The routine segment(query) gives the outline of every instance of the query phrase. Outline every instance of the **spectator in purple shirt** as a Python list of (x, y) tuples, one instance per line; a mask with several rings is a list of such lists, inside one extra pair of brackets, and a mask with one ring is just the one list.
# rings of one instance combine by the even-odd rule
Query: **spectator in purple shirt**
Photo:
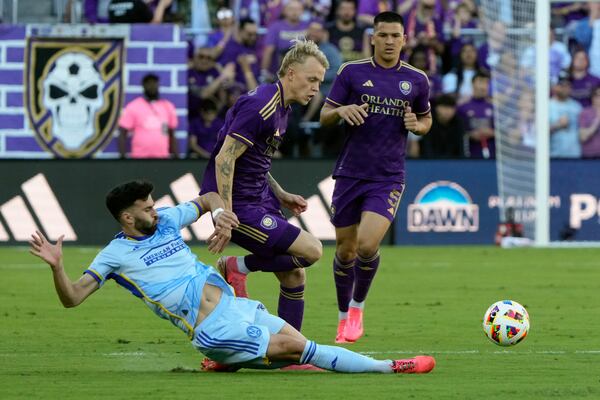
[(471, 16), (476, 19), (478, 14), (477, 6), (473, 0), (444, 0), (440, 1), (438, 0), (438, 4), (442, 3), (444, 26), (452, 26), (455, 19), (456, 15), (463, 11), (459, 11), (463, 6)]
[(506, 31), (506, 25), (500, 21), (493, 22), (487, 39), (478, 49), (477, 58), (481, 67), (489, 71), (494, 67), (498, 65), (503, 54), (508, 53), (505, 51)]
[(268, 29), (265, 39), (265, 46), (261, 63), (261, 81), (271, 81), (275, 78), (273, 74), (281, 58), (291, 46), (291, 41), (299, 37), (304, 37), (309, 24), (309, 22), (301, 21), (301, 17), (304, 11), (304, 6), (299, 0), (291, 0), (285, 5), (284, 12), (285, 19), (273, 23)]
[(235, 30), (235, 23), (233, 11), (227, 8), (221, 8), (217, 13), (218, 28), (209, 34), (207, 39), (206, 46), (213, 49), (213, 58), (219, 58), (225, 46), (232, 36)]
[(437, 69), (437, 57), (442, 55), (444, 51), (444, 43), (443, 22), (441, 16), (436, 11), (437, 4), (435, 0), (418, 0), (417, 7), (413, 8), (405, 17), (407, 44), (407, 52), (418, 46), (423, 46), (428, 48), (428, 57), (430, 60), (429, 64), (435, 73)]
[(200, 102), (202, 99), (211, 98), (217, 99), (220, 103), (224, 102), (225, 96), (224, 90), (234, 81), (235, 73), (235, 65), (231, 63), (224, 67), (216, 63), (209, 48), (201, 48), (196, 51), (192, 64), (192, 68), (188, 69), (188, 119), (191, 120), (199, 116)]
[(374, 17), (379, 13), (392, 10), (392, 5), (393, 5), (391, 0), (358, 0), (358, 14), (357, 19), (358, 25), (362, 27), (369, 26), (373, 26)]
[(591, 103), (591, 97), (592, 91), (595, 87), (600, 86), (600, 78), (594, 76), (589, 73), (589, 59), (587, 53), (583, 50), (577, 50), (573, 55), (570, 69), (571, 91), (571, 95), (570, 97), (576, 100), (584, 107), (588, 107)]
[(469, 144), (465, 148), (466, 156), (470, 158), (495, 158), (495, 152), (493, 107), (488, 98), (489, 93), (490, 77), (487, 72), (480, 71), (476, 73), (472, 80), (473, 94), (472, 98), (457, 109), (465, 124), (467, 136), (465, 142)]
[(448, 45), (447, 53), (451, 59), (455, 59), (459, 54), (463, 46), (468, 43), (470, 44), (474, 44), (473, 36), (462, 34), (462, 29), (470, 29), (477, 28), (477, 22), (473, 17), (469, 8), (466, 4), (461, 3), (457, 6), (452, 23), (452, 34), (449, 46)]
[(209, 159), (213, 149), (217, 141), (218, 132), (222, 128), (224, 121), (218, 114), (218, 107), (214, 100), (209, 99), (205, 99), (200, 102), (199, 118), (192, 119), (189, 124), (188, 145), (188, 153), (190, 158), (200, 158)]
[(281, 1), (265, 0), (238, 0), (237, 16), (239, 20), (246, 18), (252, 19), (261, 27), (267, 27), (279, 18), (281, 11)]
[(259, 74), (259, 61), (257, 55), (257, 35), (258, 28), (256, 24), (252, 19), (244, 18), (240, 22), (236, 33), (229, 40), (224, 47), (218, 61), (222, 65), (235, 64), (236, 72), (235, 80), (247, 90), (252, 90), (256, 87)]
[(582, 157), (587, 158), (600, 158), (600, 86), (597, 86), (592, 92), (591, 106), (588, 107), (583, 110), (579, 117), (579, 133), (582, 151)]

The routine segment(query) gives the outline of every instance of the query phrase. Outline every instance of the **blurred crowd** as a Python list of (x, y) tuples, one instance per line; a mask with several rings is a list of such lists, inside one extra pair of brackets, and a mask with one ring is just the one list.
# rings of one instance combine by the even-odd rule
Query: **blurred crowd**
[[(277, 67), (282, 56), (290, 46), (290, 40), (302, 35), (316, 42), (327, 56), (331, 65), (321, 89), (321, 96), (316, 96), (306, 107), (294, 106), (284, 144), (280, 149), (279, 157), (336, 157), (345, 139), (338, 130), (321, 128), (318, 122), (321, 106), (342, 63), (371, 56), (370, 36), (374, 16), (381, 11), (395, 11), (404, 16), (407, 43), (403, 51), (403, 60), (426, 72), (431, 83), (433, 126), (431, 132), (420, 140), (416, 137), (409, 141), (409, 156), (416, 158), (495, 158), (494, 96), (497, 103), (515, 111), (509, 140), (531, 148), (535, 143), (533, 124), (535, 47), (531, 46), (518, 54), (508, 49), (519, 9), (519, 2), (512, 0), (497, 2), (494, 21), (487, 21), (479, 0), (205, 0), (198, 1), (154, 0), (84, 0), (84, 16), (88, 22), (181, 22), (190, 27), (189, 50), (188, 102), (189, 134), (188, 156), (205, 158), (209, 156), (226, 113), (240, 95), (262, 83), (275, 81)], [(553, 2), (551, 6), (550, 65), (551, 96), (549, 118), (552, 157), (600, 157), (600, 4), (596, 2)], [(195, 6), (194, 20), (184, 17)]]

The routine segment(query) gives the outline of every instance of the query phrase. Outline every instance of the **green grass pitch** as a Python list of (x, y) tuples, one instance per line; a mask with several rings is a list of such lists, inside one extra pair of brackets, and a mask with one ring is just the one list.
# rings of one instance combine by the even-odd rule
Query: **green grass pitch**
[[(196, 373), (202, 355), (192, 348), (183, 333), (154, 315), (138, 300), (111, 281), (78, 308), (62, 309), (56, 296), (48, 267), (29, 255), (26, 248), (0, 248), (0, 399), (67, 399), (116, 398), (139, 399), (366, 399), (457, 399), (508, 398), (532, 399), (565, 398), (600, 399), (600, 249), (500, 249), (489, 247), (383, 247), (382, 262), (365, 309), (365, 336), (350, 349), (379, 358), (403, 358), (420, 352), (435, 355), (438, 367), (429, 375), (407, 375), (347, 374), (243, 370), (234, 374)], [(328, 247), (321, 261), (307, 271), (308, 279), (303, 334), (321, 343), (332, 344), (337, 320), (337, 313), (331, 267), (333, 248)], [(527, 340), (512, 348), (497, 347), (484, 336), (481, 326), (483, 314), (491, 302), (508, 298), (522, 303), (530, 312), (531, 328)], [(250, 297), (261, 300), (272, 312), (276, 312), (278, 285), (272, 274), (256, 273), (249, 278)], [(65, 259), (68, 273), (74, 280), (92, 261), (97, 249), (68, 247)], [(214, 265), (216, 258), (202, 249), (196, 248), (202, 260)]]

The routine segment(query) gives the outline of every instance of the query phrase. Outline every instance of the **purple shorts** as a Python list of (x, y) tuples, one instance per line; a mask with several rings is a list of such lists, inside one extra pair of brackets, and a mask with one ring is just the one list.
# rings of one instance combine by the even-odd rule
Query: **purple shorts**
[(263, 257), (272, 257), (279, 254), (285, 254), (290, 246), (300, 234), (300, 228), (290, 224), (280, 210), (267, 203), (262, 205), (251, 205), (236, 207), (234, 210), (241, 224), (232, 233), (232, 242), (233, 242), (254, 254)]
[(360, 222), (362, 212), (369, 211), (376, 213), (385, 217), (391, 221), (393, 221), (404, 190), (405, 184), (396, 182), (386, 181), (380, 182), (344, 177), (337, 177), (336, 179), (331, 208), (332, 214), (331, 222), (336, 227), (344, 227), (353, 225)]

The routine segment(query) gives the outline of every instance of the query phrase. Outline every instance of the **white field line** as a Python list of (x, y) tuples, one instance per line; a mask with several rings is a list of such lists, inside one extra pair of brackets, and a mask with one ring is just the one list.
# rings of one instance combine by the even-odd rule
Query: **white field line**
[(370, 351), (358, 352), (361, 354), (371, 356), (390, 354), (441, 354), (458, 355), (481, 354), (504, 354), (511, 355), (534, 354), (560, 355), (565, 354), (589, 354), (600, 355), (600, 350), (577, 350), (573, 351), (555, 350), (516, 351), (512, 351), (507, 349), (507, 350), (484, 351), (474, 350), (432, 350), (428, 351), (424, 350), (411, 351), (403, 350), (377, 351)]
[(105, 356), (118, 357), (142, 357), (148, 355), (149, 355), (149, 353), (143, 352), (113, 352), (109, 353), (103, 353), (101, 354)]
[[(583, 354), (600, 355), (600, 350), (579, 350), (571, 351), (549, 350), (543, 350), (523, 352), (522, 351), (514, 352), (508, 350), (494, 351), (464, 350), (439, 350), (425, 351), (421, 350), (417, 351), (397, 350), (391, 351), (370, 351), (358, 352), (361, 354), (371, 356), (393, 354), (439, 354), (460, 355), (483, 354), (519, 355), (528, 354), (557, 355)], [(103, 356), (112, 357), (137, 357), (154, 356), (161, 353), (150, 352), (152, 353), (138, 351), (136, 352), (120, 352), (102, 353)], [(0, 353), (0, 357), (4, 357), (15, 356), (15, 353)]]

